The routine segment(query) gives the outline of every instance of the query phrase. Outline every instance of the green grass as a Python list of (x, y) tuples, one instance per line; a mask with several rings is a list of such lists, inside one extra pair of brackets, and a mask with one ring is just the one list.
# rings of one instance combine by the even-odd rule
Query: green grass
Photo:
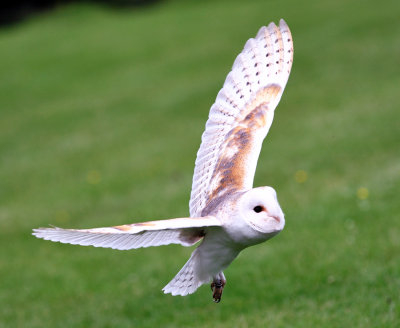
[[(400, 327), (400, 203), (398, 193), (400, 186), (400, 96), (400, 30), (398, 1), (349, 1), (261, 1), (168, 1), (149, 8), (118, 11), (91, 5), (71, 4), (0, 31), (0, 327)], [(208, 111), (234, 60), (248, 38), (255, 35), (259, 27), (285, 17), (292, 30), (295, 44), (295, 58), (292, 74), (259, 160), (255, 184), (275, 186), (288, 223), (284, 231), (269, 242), (246, 250), (226, 271), (228, 282), (221, 305), (212, 303), (209, 287), (203, 287), (195, 294), (184, 298), (161, 294), (161, 289), (176, 273), (188, 258), (191, 249), (173, 246), (125, 252), (57, 244), (35, 239), (30, 234), (32, 228), (50, 224), (74, 228), (104, 226), (187, 215), (193, 165)], [(307, 181), (299, 184), (294, 177), (300, 169), (307, 173)], [(358, 188), (368, 188), (366, 200), (357, 196)]]

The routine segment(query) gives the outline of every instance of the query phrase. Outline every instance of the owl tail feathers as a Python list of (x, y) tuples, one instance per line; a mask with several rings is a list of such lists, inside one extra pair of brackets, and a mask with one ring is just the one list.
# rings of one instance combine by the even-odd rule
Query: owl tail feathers
[(192, 254), (190, 258), (187, 262), (174, 278), (163, 288), (164, 293), (166, 294), (170, 293), (174, 296), (179, 295), (183, 296), (194, 293), (205, 281), (201, 281), (197, 276), (196, 271), (197, 259), (198, 255), (196, 250)]

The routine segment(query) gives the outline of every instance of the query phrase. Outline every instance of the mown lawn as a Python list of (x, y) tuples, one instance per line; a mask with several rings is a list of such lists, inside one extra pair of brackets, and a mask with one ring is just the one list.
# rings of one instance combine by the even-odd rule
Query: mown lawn
[[(400, 327), (400, 321), (400, 92), (400, 11), (397, 1), (250, 1), (171, 1), (144, 8), (116, 10), (94, 5), (70, 4), (0, 31), (0, 327)], [(192, 249), (172, 246), (125, 252), (57, 244), (36, 239), (30, 235), (32, 228), (50, 225), (79, 228), (114, 225), (145, 220), (186, 216), (195, 157), (209, 109), (235, 58), (248, 38), (254, 36), (259, 27), (284, 17), (292, 30), (295, 46), (295, 59), (292, 73), (259, 161), (255, 184), (275, 186), (286, 217), (286, 230), (269, 242), (246, 250), (225, 272), (228, 280), (222, 303), (213, 304), (208, 286), (185, 298), (161, 294), (161, 289), (177, 272), (187, 259)]]

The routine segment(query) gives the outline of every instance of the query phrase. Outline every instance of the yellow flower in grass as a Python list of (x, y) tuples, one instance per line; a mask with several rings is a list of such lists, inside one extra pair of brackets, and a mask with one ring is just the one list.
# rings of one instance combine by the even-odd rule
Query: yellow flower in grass
[(99, 171), (97, 170), (90, 170), (87, 175), (86, 179), (88, 183), (94, 185), (100, 183), (101, 179), (101, 175)]
[(295, 179), (297, 183), (303, 183), (307, 181), (308, 176), (306, 171), (302, 170), (297, 170), (299, 171), (296, 171), (295, 175)]
[(361, 200), (366, 200), (369, 196), (369, 191), (368, 189), (364, 187), (360, 187), (359, 189), (358, 187), (357, 193), (357, 197)]

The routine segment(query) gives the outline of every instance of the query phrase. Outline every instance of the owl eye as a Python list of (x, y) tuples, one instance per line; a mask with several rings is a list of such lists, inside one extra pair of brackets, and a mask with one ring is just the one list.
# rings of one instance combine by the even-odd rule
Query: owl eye
[(255, 206), (253, 210), (255, 211), (253, 212), (260, 213), (263, 209), (263, 207), (261, 206)]

